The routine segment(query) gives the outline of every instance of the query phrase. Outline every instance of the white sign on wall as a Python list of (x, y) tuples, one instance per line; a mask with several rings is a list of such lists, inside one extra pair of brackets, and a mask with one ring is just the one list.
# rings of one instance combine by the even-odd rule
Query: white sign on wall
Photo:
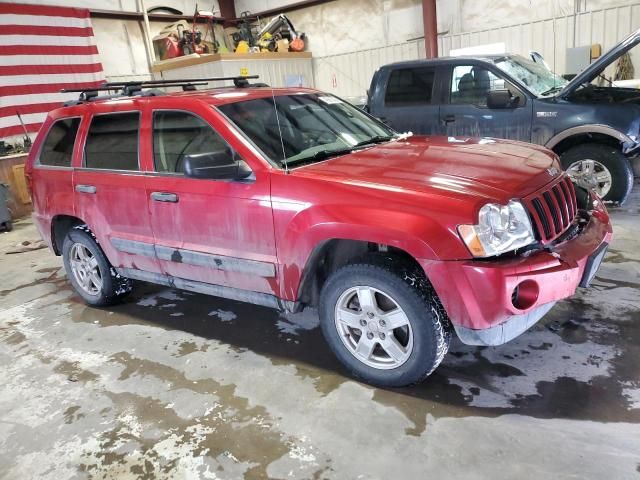
[(476, 46), (450, 50), (449, 55), (454, 57), (459, 56), (489, 55), (497, 55), (506, 53), (506, 47), (505, 43), (495, 43), (491, 44), (480, 45)]

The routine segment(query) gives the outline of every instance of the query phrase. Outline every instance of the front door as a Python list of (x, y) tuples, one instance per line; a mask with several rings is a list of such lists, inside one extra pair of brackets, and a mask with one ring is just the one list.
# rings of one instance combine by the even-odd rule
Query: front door
[(145, 183), (146, 178), (139, 165), (139, 159), (144, 153), (144, 146), (139, 142), (140, 112), (104, 113), (96, 110), (90, 120), (88, 132), (84, 141), (84, 150), (80, 168), (75, 169), (73, 175), (75, 208), (78, 216), (85, 221), (96, 237), (107, 257), (114, 267), (130, 268), (159, 273), (160, 268), (153, 252), (153, 234), (148, 210)]
[[(450, 71), (450, 79), (448, 97), (448, 102), (440, 107), (440, 121), (444, 128), (444, 133), (448, 136), (475, 137), (492, 137), (531, 142), (532, 104), (524, 93), (500, 76), (498, 70), (494, 71), (481, 64), (463, 64), (453, 67)], [(509, 90), (513, 98), (511, 105), (507, 108), (487, 108), (487, 95), (491, 90)]]
[(156, 109), (148, 113), (152, 120), (152, 151), (154, 171), (149, 177), (147, 184), (147, 197), (155, 241), (156, 254), (164, 273), (172, 277), (256, 292), (273, 294), (277, 292), (276, 275), (276, 253), (268, 171), (259, 171), (242, 181), (189, 178), (184, 173), (184, 163), (187, 156), (194, 157), (226, 152), (230, 155), (238, 155), (230, 145), (211, 125), (213, 111), (208, 108), (196, 113), (170, 109)]

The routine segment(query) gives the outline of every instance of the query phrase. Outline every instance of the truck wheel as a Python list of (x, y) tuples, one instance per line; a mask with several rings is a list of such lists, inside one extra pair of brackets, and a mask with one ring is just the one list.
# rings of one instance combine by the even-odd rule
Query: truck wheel
[(105, 306), (117, 303), (132, 290), (132, 285), (130, 280), (117, 274), (106, 258), (90, 230), (85, 225), (75, 227), (68, 232), (63, 244), (63, 258), (65, 269), (73, 287), (86, 303), (95, 306)]
[(369, 255), (360, 262), (340, 268), (328, 278), (321, 292), (319, 308), (321, 326), (324, 336), (334, 353), (353, 375), (369, 383), (384, 387), (402, 387), (420, 382), (430, 375), (441, 362), (449, 347), (451, 332), (448, 322), (439, 303), (422, 272), (411, 266), (402, 266), (402, 262), (390, 256)]
[(578, 185), (596, 192), (603, 200), (622, 203), (627, 199), (633, 185), (633, 171), (629, 160), (618, 150), (612, 146), (590, 143), (576, 146), (563, 153), (560, 158), (563, 167), (574, 181)]
[(9, 232), (13, 230), (13, 225), (12, 221), (9, 220), (4, 223), (3, 228), (6, 232)]

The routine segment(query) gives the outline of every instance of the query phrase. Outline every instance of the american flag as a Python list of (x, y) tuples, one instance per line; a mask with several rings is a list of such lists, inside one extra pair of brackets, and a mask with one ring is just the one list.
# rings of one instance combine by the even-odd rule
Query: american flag
[(58, 92), (64, 88), (86, 88), (98, 86), (104, 81), (104, 74), (95, 42), (88, 9), (9, 3), (0, 3), (0, 139), (24, 134), (17, 113), (20, 114), (28, 132), (37, 132), (49, 111), (62, 105), (65, 101), (77, 98), (78, 94), (63, 94)]

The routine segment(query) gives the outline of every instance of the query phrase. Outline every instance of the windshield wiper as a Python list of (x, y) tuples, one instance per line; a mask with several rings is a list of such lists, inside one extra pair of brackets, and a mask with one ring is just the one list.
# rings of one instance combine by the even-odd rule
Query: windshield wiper
[(324, 160), (333, 157), (339, 156), (353, 152), (354, 147), (349, 147), (349, 148), (330, 150), (324, 150), (318, 151), (311, 155), (307, 157), (302, 158), (290, 161), (287, 161), (288, 166), (295, 165), (295, 164), (312, 163)]
[(388, 136), (378, 135), (357, 143), (351, 147), (350, 148), (354, 149), (360, 147), (372, 144), (383, 143), (392, 140), (396, 138), (395, 136)]
[(563, 86), (555, 86), (550, 89), (541, 93), (540, 95), (543, 96), (545, 96), (555, 92), (563, 89), (565, 87)]
[(393, 136), (375, 136), (350, 146), (345, 148), (332, 150), (324, 150), (318, 151), (307, 157), (286, 162), (289, 166), (297, 164), (318, 162), (326, 159), (351, 153), (355, 150), (359, 148), (392, 140), (397, 137)]

